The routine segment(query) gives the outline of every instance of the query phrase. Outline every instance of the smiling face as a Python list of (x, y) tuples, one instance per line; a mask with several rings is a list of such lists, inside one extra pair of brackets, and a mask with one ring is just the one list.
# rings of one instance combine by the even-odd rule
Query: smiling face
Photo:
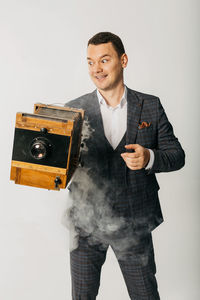
[(91, 78), (97, 88), (101, 91), (106, 91), (115, 89), (118, 85), (123, 84), (123, 70), (126, 66), (128, 61), (127, 55), (124, 53), (120, 58), (116, 51), (111, 42), (107, 42), (109, 43), (105, 43), (97, 45), (89, 44), (87, 51), (87, 56), (89, 72)]

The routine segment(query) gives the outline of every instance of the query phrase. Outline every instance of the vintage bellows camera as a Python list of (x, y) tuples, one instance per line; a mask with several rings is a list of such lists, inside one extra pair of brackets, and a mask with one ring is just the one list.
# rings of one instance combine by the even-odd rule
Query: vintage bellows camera
[(22, 113), (17, 113), (16, 118), (14, 141), (11, 168), (11, 174), (10, 179), (15, 181), (16, 184), (26, 185), (53, 190), (58, 190), (66, 187), (79, 163), (79, 155), (81, 139), (81, 134), (84, 115), (84, 111), (80, 109), (41, 104), (38, 103), (34, 105), (34, 114)]

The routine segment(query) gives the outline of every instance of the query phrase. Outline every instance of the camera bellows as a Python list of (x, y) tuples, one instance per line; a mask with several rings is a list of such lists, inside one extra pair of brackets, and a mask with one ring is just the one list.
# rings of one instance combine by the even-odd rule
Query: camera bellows
[(34, 114), (22, 113), (17, 113), (16, 118), (14, 141), (11, 168), (11, 174), (10, 179), (15, 181), (15, 183), (25, 185), (49, 189), (58, 190), (65, 187), (70, 180), (77, 166), (78, 166), (82, 127), (84, 115), (84, 111), (80, 109), (39, 104), (35, 104), (34, 109)]

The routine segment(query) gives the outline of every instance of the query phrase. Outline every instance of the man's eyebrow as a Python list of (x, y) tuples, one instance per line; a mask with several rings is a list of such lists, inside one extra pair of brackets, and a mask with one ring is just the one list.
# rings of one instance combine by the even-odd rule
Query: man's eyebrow
[[(101, 56), (100, 59), (106, 56), (112, 57), (110, 56), (112, 55), (106, 54), (105, 54)], [(87, 60), (92, 60), (92, 58), (88, 57), (87, 56)]]

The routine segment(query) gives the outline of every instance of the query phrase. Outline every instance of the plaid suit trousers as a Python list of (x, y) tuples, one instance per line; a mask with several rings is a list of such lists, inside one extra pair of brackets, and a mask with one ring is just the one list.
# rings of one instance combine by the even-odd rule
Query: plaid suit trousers
[[(122, 257), (116, 248), (111, 243), (111, 246), (115, 254), (121, 269), (128, 291), (131, 300), (158, 300), (160, 299), (157, 287), (157, 282), (155, 277), (156, 269), (154, 258), (154, 253), (151, 233), (141, 237), (137, 237), (137, 242), (135, 246), (132, 246), (126, 250)], [(87, 237), (79, 237), (79, 246), (70, 253), (72, 284), (72, 300), (95, 300), (99, 290), (100, 280), (101, 268), (105, 261), (106, 257), (106, 253), (109, 245), (101, 244), (90, 245), (88, 241)]]

